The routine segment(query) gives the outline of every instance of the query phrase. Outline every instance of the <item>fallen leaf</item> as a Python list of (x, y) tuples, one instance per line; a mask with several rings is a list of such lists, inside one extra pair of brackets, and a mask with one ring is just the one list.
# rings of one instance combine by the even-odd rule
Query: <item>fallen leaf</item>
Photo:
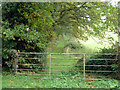
[(107, 77), (107, 79), (112, 79), (109, 77)]
[(14, 83), (14, 81), (12, 80), (9, 81), (12, 83)]
[(89, 76), (88, 79), (91, 79), (92, 77), (93, 76)]

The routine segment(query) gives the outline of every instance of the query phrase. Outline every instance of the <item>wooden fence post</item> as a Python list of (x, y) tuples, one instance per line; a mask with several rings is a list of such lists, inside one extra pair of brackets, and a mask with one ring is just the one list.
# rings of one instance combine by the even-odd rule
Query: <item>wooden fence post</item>
[(83, 64), (83, 69), (84, 81), (85, 79), (85, 57), (86, 55), (84, 53)]
[(51, 54), (50, 52), (50, 57), (49, 68), (49, 76), (51, 80)]
[(12, 67), (12, 73), (13, 75), (17, 75), (17, 58), (18, 60), (17, 56), (18, 58), (18, 54), (17, 50), (13, 49), (11, 52), (12, 62), (13, 60)]

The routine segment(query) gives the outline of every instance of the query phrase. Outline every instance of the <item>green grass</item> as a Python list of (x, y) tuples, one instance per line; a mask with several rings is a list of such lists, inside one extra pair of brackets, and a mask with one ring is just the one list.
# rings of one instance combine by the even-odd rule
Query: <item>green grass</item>
[(0, 74), (0, 90), (2, 87), (2, 76)]
[(17, 77), (10, 75), (6, 75), (8, 76), (3, 76), (2, 79), (2, 88), (117, 88), (118, 86), (118, 81), (113, 79), (111, 80), (106, 80), (104, 79), (100, 81), (99, 80), (93, 81), (86, 81), (86, 82), (82, 80), (78, 79), (81, 77), (64, 77), (64, 76), (59, 79), (56, 79), (56, 77), (52, 77), (51, 79), (39, 79), (39, 75), (38, 78), (34, 79), (35, 76), (15, 76)]
[[(63, 72), (67, 72), (72, 69), (70, 68), (73, 68), (73, 64), (74, 66), (77, 62), (77, 60), (71, 60), (74, 59), (75, 56), (73, 55), (51, 55), (52, 59), (51, 60), (51, 69), (52, 73), (56, 74), (60, 74), (62, 72), (56, 71), (54, 70), (59, 70)], [(49, 66), (49, 60), (50, 62), (49, 58), (48, 61), (47, 65)], [(65, 65), (71, 65), (69, 66), (63, 66)], [(48, 57), (49, 57), (49, 56), (48, 55)], [(70, 60), (69, 61), (69, 59), (70, 59)]]

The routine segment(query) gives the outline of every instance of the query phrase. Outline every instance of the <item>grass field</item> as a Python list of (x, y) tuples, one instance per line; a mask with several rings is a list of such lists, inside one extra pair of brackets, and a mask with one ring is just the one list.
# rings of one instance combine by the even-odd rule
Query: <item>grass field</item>
[[(52, 73), (56, 73), (56, 74), (61, 72), (55, 72), (55, 70), (59, 70), (64, 72), (69, 71), (72, 67), (72, 65), (75, 65), (77, 61), (78, 60), (71, 60), (74, 59), (75, 56), (73, 55), (51, 55), (51, 68)], [(50, 60), (48, 60), (48, 64), (49, 62)], [(69, 65), (67, 66), (64, 65)], [(49, 64), (48, 65), (49, 67)]]
[(0, 90), (2, 87), (2, 76), (0, 74)]
[(15, 76), (17, 77), (10, 75), (6, 75), (8, 76), (3, 76), (2, 79), (2, 88), (117, 88), (118, 86), (118, 81), (113, 79), (111, 80), (105, 80), (105, 79), (98, 81), (100, 80), (92, 81), (85, 81), (79, 79), (81, 78), (77, 77), (64, 77), (66, 76), (59, 78), (61, 79), (57, 79), (54, 77), (50, 79), (49, 78), (47, 79), (39, 79), (39, 75), (36, 79), (35, 77), (37, 76)]

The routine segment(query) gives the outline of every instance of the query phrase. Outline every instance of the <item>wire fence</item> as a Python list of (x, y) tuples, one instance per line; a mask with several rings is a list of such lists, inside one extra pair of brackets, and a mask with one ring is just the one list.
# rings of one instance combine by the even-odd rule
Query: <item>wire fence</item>
[(17, 72), (20, 75), (35, 75), (43, 77), (47, 77), (51, 79), (53, 77), (69, 76), (78, 77), (81, 79), (85, 80), (87, 79), (100, 80), (102, 76), (103, 77), (108, 77), (114, 73), (116, 73), (116, 69), (118, 66), (117, 67), (118, 59), (118, 54), (114, 53), (96, 53), (92, 54), (80, 53), (46, 53), (28, 52), (19, 52), (18, 62), (17, 65), (18, 65)]

